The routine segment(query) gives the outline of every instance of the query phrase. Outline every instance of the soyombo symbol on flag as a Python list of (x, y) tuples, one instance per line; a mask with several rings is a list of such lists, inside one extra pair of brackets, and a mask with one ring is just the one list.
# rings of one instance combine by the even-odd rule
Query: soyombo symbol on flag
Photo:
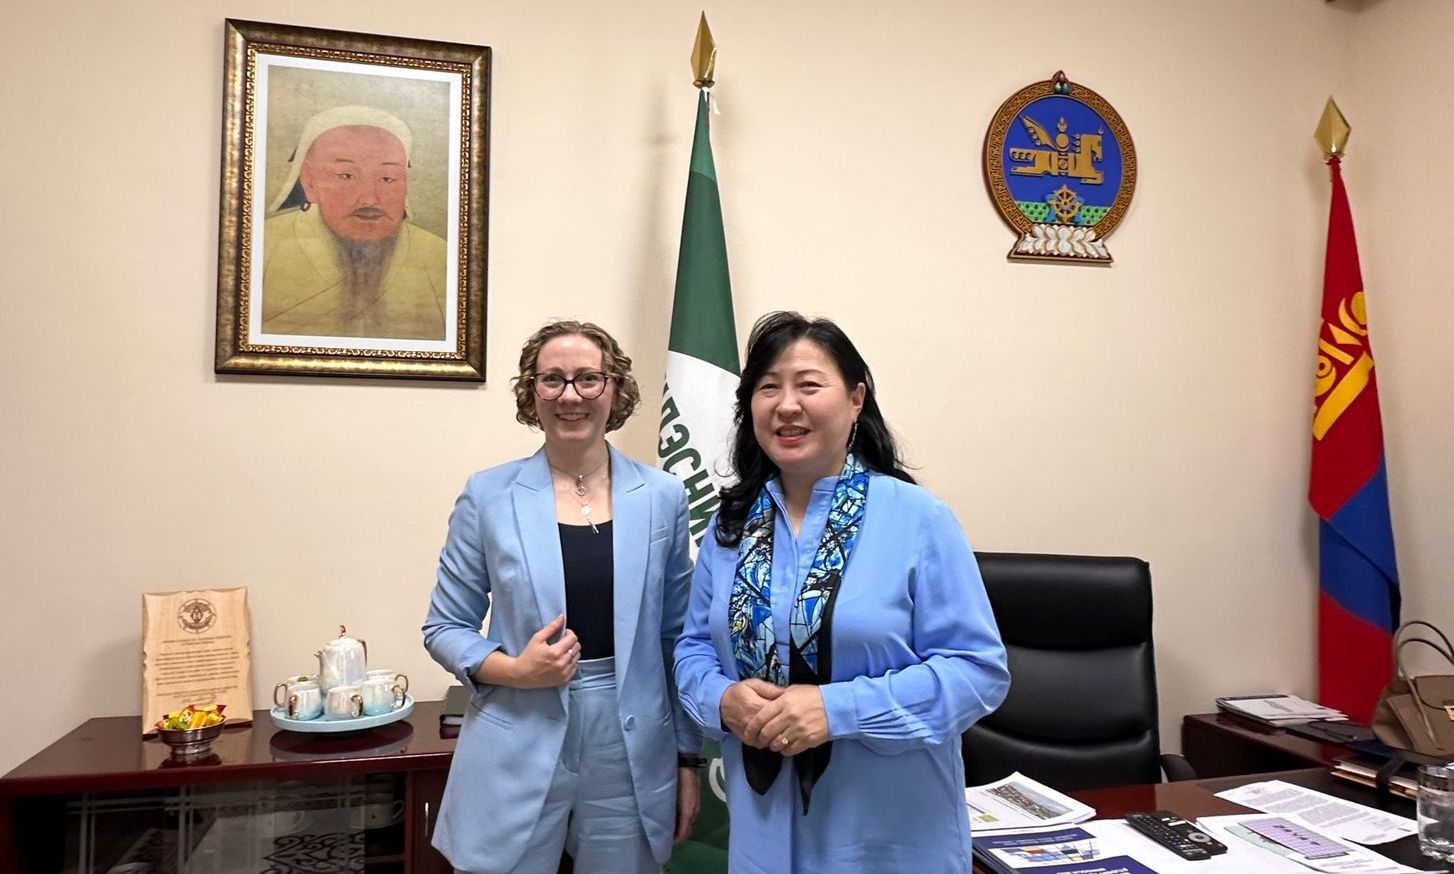
[(1385, 462), (1374, 359), (1369, 339), (1365, 297), (1349, 206), (1338, 156), (1329, 157), (1332, 185), (1321, 322), (1318, 339), (1309, 502), (1319, 517), (1319, 694), (1321, 703), (1343, 710), (1357, 721), (1370, 722), (1377, 696), (1392, 674), (1391, 636), (1398, 623), (1400, 599), (1388, 500)]

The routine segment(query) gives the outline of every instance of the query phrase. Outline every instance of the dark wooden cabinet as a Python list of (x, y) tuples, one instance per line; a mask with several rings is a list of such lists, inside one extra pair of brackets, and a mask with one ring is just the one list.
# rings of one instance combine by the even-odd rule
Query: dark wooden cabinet
[(1220, 712), (1184, 716), (1181, 733), (1182, 752), (1201, 779), (1333, 765), (1349, 751), (1341, 745), (1305, 738), (1278, 727), (1270, 726), (1229, 713)]
[(452, 731), (438, 727), (439, 702), (418, 702), (409, 719), (362, 732), (343, 734), (302, 734), (274, 729), (266, 711), (255, 712), (253, 725), (226, 728), (205, 758), (179, 763), (157, 739), (141, 739), (137, 716), (95, 718), (75, 729), (0, 779), (0, 871), (32, 874), (187, 870), (205, 874), (247, 870), (254, 864), (288, 870), (287, 858), (309, 858), (312, 871), (356, 870), (426, 874), (453, 870), (429, 844), (454, 746)]
[(453, 874), (454, 869), (440, 853), (430, 845), (434, 826), (437, 820), (440, 801), (444, 792), (447, 770), (434, 769), (414, 772), (410, 784), (409, 817), (405, 825), (409, 832), (408, 842), (412, 849), (412, 874)]

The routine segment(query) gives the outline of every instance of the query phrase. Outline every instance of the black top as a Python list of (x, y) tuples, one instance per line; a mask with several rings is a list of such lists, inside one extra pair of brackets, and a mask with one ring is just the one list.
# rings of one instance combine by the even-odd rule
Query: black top
[(598, 534), (588, 525), (570, 525), (559, 523), (566, 596), (567, 626), (577, 634), (581, 648), (581, 659), (596, 659), (614, 656), (614, 618), (613, 593), (614, 583), (612, 522), (597, 522)]

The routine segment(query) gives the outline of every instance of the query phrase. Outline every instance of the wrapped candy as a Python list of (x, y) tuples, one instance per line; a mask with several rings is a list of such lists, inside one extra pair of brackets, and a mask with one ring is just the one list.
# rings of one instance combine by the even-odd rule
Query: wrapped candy
[(156, 729), (175, 730), (188, 730), (204, 728), (222, 723), (225, 719), (223, 712), (226, 705), (217, 704), (203, 705), (194, 704), (177, 711), (169, 712), (155, 724)]

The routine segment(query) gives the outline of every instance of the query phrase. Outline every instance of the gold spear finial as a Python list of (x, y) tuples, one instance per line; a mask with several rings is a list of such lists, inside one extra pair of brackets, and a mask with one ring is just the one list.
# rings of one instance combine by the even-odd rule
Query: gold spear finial
[(1330, 95), (1315, 133), (1315, 140), (1327, 158), (1340, 157), (1345, 153), (1347, 140), (1351, 131), (1350, 126)]
[(715, 68), (716, 46), (703, 11), (701, 15), (691, 60), (694, 74), (694, 85), (700, 89), (713, 87), (714, 83), (713, 77)]

